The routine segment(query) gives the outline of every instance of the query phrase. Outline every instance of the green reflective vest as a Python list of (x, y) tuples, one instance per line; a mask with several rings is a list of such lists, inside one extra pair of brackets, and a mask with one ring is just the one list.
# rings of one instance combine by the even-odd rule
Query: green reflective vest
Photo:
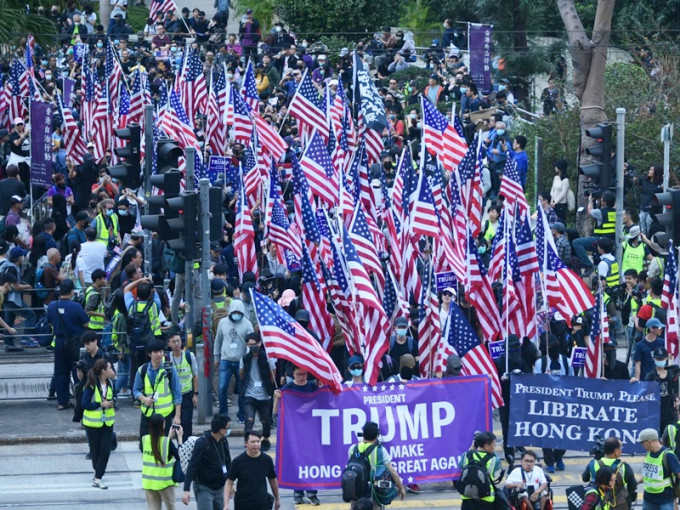
[[(143, 414), (149, 418), (154, 412), (166, 417), (171, 414), (174, 408), (173, 397), (169, 381), (165, 370), (161, 367), (158, 371), (156, 376), (155, 385), (152, 386), (148, 373), (148, 367), (144, 376), (144, 396), (152, 396), (155, 392), (156, 400), (151, 407), (147, 407), (143, 402), (141, 408)], [(144, 365), (138, 370), (141, 376)]]
[(110, 233), (109, 228), (106, 227), (106, 223), (103, 215), (99, 214), (96, 218), (96, 226), (97, 236), (96, 240), (105, 244), (108, 245), (111, 239), (115, 239), (118, 237), (119, 229), (119, 225), (117, 216), (115, 214), (109, 217), (112, 222), (112, 230)]
[(483, 235), (483, 237), (489, 244), (492, 242), (496, 232), (498, 224), (498, 222), (492, 224), (489, 220), (487, 223), (487, 227)]
[(667, 488), (672, 487), (672, 483), (670, 475), (666, 477), (666, 475), (663, 464), (663, 459), (668, 450), (664, 449), (660, 455), (656, 458), (652, 457), (650, 452), (647, 453), (643, 466), (642, 471), (644, 487), (645, 492), (652, 494), (658, 494), (662, 492)]
[[(104, 306), (103, 299), (100, 292), (93, 285), (87, 288), (85, 295), (85, 302), (86, 306), (90, 296), (97, 293), (99, 297), (99, 301), (96, 309), (91, 311), (104, 315)], [(89, 316), (89, 329), (94, 330), (103, 330), (104, 326), (105, 318), (97, 316)]]
[(151, 446), (151, 435), (144, 435), (142, 439), (143, 464), (142, 469), (142, 483), (143, 489), (160, 491), (167, 487), (176, 485), (172, 480), (173, 467), (175, 462), (175, 458), (168, 458), (169, 454), (170, 439), (164, 436), (160, 438), (160, 445), (161, 457), (165, 464), (158, 464), (154, 458)]
[(183, 351), (181, 355), (181, 361), (179, 365), (175, 364), (175, 359), (173, 354), (173, 363), (178, 374), (181, 392), (183, 394), (193, 391), (193, 374), (191, 365), (188, 360), (190, 356), (189, 352)]
[(628, 240), (622, 244), (623, 246), (622, 269), (624, 273), (630, 269), (634, 269), (639, 273), (644, 269), (645, 251), (644, 243), (640, 243), (636, 246), (632, 246)]
[(620, 283), (619, 268), (618, 262), (614, 259), (612, 260), (603, 258), (602, 260), (607, 264), (608, 268), (607, 275), (601, 275), (600, 274), (601, 279), (604, 276), (606, 285), (608, 287), (616, 286)]
[(597, 493), (598, 497), (598, 501), (597, 505), (592, 510), (611, 510), (611, 504), (603, 501), (603, 496), (598, 488), (593, 487), (587, 490), (585, 494), (586, 495), (593, 493)]
[[(496, 456), (492, 454), (490, 459), (487, 461), (486, 468), (490, 478), (493, 479), (496, 460)], [(491, 483), (490, 491), (490, 495), (479, 500), (483, 501), (490, 502), (495, 502), (495, 487), (493, 483)], [(487, 453), (483, 451), (473, 451), (472, 456), (475, 462), (481, 461)], [(463, 459), (462, 468), (468, 463), (468, 453), (464, 453)], [(470, 499), (468, 497), (461, 495), (462, 500)]]
[(597, 227), (593, 230), (594, 234), (598, 236), (602, 236), (614, 239), (616, 231), (616, 210), (604, 206), (601, 210), (603, 222), (601, 226)]
[[(100, 404), (100, 407), (94, 410), (90, 410), (84, 409), (83, 412), (82, 424), (87, 427), (96, 428), (101, 428), (104, 424), (110, 427), (114, 426), (115, 416), (115, 408), (103, 409)], [(93, 397), (95, 402), (102, 404), (102, 398), (101, 391), (98, 381), (94, 389), (94, 393)], [(110, 401), (113, 399), (113, 392), (111, 384), (107, 384), (106, 399)]]
[(148, 301), (139, 301), (135, 300), (134, 304), (132, 305), (131, 310), (135, 309), (134, 310), (139, 313), (143, 312), (146, 308), (149, 319), (149, 323), (151, 331), (154, 337), (159, 337), (162, 335), (160, 319), (158, 314), (156, 310), (156, 305), (152, 298), (150, 298), (150, 305)]

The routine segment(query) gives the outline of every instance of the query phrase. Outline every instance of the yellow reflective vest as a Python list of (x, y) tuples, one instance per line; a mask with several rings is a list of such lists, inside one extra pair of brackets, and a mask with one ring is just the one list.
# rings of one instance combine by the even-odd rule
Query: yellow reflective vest
[[(92, 428), (100, 428), (104, 425), (111, 427), (114, 425), (115, 417), (115, 408), (104, 409), (102, 406), (101, 408), (102, 398), (99, 382), (97, 382), (94, 389), (94, 393), (93, 397), (94, 401), (100, 404), (100, 407), (94, 410), (83, 409), (83, 415), (82, 422), (84, 426)], [(112, 384), (107, 384), (106, 399), (110, 401), (113, 399), (113, 395)]]
[(172, 480), (173, 467), (175, 462), (175, 458), (169, 458), (170, 446), (170, 439), (164, 436), (160, 438), (160, 446), (161, 456), (164, 463), (158, 464), (153, 454), (150, 435), (144, 435), (142, 439), (143, 464), (142, 469), (142, 483), (143, 489), (160, 491), (167, 487), (176, 485)]

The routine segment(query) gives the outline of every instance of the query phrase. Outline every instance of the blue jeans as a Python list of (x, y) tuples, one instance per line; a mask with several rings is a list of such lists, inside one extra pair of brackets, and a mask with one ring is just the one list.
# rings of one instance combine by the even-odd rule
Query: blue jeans
[(219, 370), (219, 414), (226, 416), (228, 415), (228, 390), (231, 378), (235, 376), (235, 385), (234, 396), (239, 398), (239, 412), (241, 409), (240, 400), (240, 387), (241, 383), (239, 375), (239, 362), (234, 362), (223, 360), (221, 360)]
[(117, 376), (115, 386), (116, 393), (120, 392), (123, 389), (129, 387), (130, 369), (131, 363), (129, 354), (126, 354), (123, 359), (118, 361), (118, 365)]
[(648, 501), (643, 501), (643, 510), (673, 510), (674, 506), (673, 501), (668, 502), (659, 504), (647, 502)]
[(596, 253), (596, 250), (593, 244), (598, 241), (600, 237), (584, 237), (573, 240), (572, 244), (575, 254), (579, 260), (587, 269), (594, 265), (588, 256), (586, 252)]
[[(17, 315), (24, 317), (25, 321), (23, 325), (24, 333), (27, 334), (34, 333), (37, 320), (37, 314), (25, 304), (19, 306), (11, 302), (5, 301), (4, 306), (4, 320), (9, 326), (13, 326), (15, 320)], [(14, 338), (8, 335), (5, 335), (5, 345), (14, 346), (15, 342)]]

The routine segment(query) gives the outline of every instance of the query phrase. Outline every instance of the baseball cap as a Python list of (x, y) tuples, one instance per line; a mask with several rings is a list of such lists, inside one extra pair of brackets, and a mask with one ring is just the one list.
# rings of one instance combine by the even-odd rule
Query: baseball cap
[(651, 428), (646, 428), (641, 431), (638, 437), (637, 442), (652, 441), (659, 439), (658, 433), (655, 429)]
[(216, 251), (221, 251), (221, 244), (218, 242), (214, 242), (210, 244), (210, 249)]
[(132, 228), (131, 234), (130, 234), (132, 238), (137, 238), (144, 237), (145, 235), (144, 230), (140, 228), (134, 228), (133, 230)]
[(353, 365), (357, 365), (358, 364), (363, 366), (363, 360), (362, 356), (358, 355), (354, 354), (356, 355), (351, 356), (348, 360), (347, 366), (351, 368)]
[(22, 198), (20, 196), (16, 195), (12, 195), (9, 201), (9, 204), (10, 206), (16, 203), (22, 202)]
[(583, 323), (583, 318), (581, 317), (577, 317), (575, 321), (575, 325), (576, 324), (582, 325)]
[(364, 435), (368, 435), (371, 437), (377, 437), (379, 434), (379, 427), (377, 423), (373, 422), (366, 422), (362, 428), (362, 431)]
[(246, 14), (252, 14), (253, 12), (254, 11), (250, 8), (249, 7), (246, 11)]
[(666, 348), (662, 346), (657, 346), (653, 351), (653, 358), (658, 359), (664, 359), (668, 357), (668, 352)]
[(87, 144), (87, 148), (91, 148), (90, 147), (94, 148), (95, 146), (96, 145), (92, 142), (90, 142)]
[(20, 124), (23, 125), (24, 123), (24, 122), (23, 118), (19, 117), (18, 117), (13, 120), (13, 124), (16, 125)]
[(566, 229), (565, 225), (561, 222), (556, 222), (552, 224), (551, 223), (550, 228), (554, 229), (558, 232), (561, 233), (563, 233), (567, 230)]
[(225, 289), (226, 285), (224, 281), (222, 279), (218, 278), (213, 278), (211, 281), (210, 288), (211, 286), (211, 292), (216, 293), (216, 294), (220, 293)]
[(408, 326), (408, 320), (404, 317), (400, 317), (402, 316), (395, 318), (395, 326)]
[(665, 325), (658, 319), (654, 317), (648, 320), (647, 319), (646, 326), (648, 328), (665, 328)]
[(630, 228), (628, 233), (629, 237), (633, 238), (638, 236), (639, 234), (640, 236), (641, 231), (640, 227), (637, 225), (635, 225)]
[(15, 261), (19, 259), (20, 257), (25, 256), (28, 252), (25, 250), (19, 247), (15, 247), (10, 250), (9, 255), (9, 260), (11, 261)]

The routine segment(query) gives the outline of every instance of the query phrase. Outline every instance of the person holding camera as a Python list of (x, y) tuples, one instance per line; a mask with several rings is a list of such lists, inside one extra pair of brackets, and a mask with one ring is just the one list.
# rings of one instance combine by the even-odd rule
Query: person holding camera
[(181, 410), (182, 396), (178, 374), (173, 366), (164, 366), (165, 344), (158, 340), (153, 340), (147, 344), (146, 352), (150, 357), (150, 361), (139, 368), (136, 374), (133, 389), (134, 398), (141, 402), (140, 436), (140, 449), (141, 445), (141, 438), (149, 432), (150, 418), (154, 415), (160, 415), (165, 421), (165, 428), (166, 432), (170, 431), (171, 425), (181, 425)]
[(80, 339), (86, 353), (81, 354), (80, 360), (76, 364), (76, 368), (77, 376), (79, 381), (75, 388), (74, 394), (75, 398), (75, 404), (73, 422), (79, 422), (83, 416), (83, 408), (81, 405), (81, 401), (89, 372), (94, 366), (98, 360), (103, 359), (105, 355), (103, 350), (99, 346), (99, 339), (96, 331), (85, 331)]
[(521, 466), (517, 467), (509, 473), (506, 481), (505, 488), (511, 490), (510, 500), (521, 502), (523, 499), (528, 501), (528, 507), (537, 510), (543, 510), (549, 498), (548, 482), (542, 468), (536, 465), (537, 460), (537, 456), (534, 451), (527, 450), (522, 454)]
[(610, 468), (615, 475), (615, 481), (613, 487), (614, 498), (612, 506), (612, 510), (626, 510), (632, 507), (632, 505), (637, 498), (637, 482), (634, 471), (630, 465), (621, 459), (622, 451), (623, 446), (619, 438), (611, 436), (605, 439), (603, 445), (603, 457), (599, 459), (595, 459), (591, 460), (583, 472), (581, 477), (584, 482), (595, 482), (597, 479), (597, 474), (603, 468)]
[[(148, 434), (144, 434), (140, 439), (142, 455), (142, 486), (144, 490), (149, 510), (161, 510), (163, 502), (168, 510), (175, 510), (175, 489), (176, 483), (172, 481), (174, 463), (179, 461), (178, 446), (182, 444), (182, 427), (178, 424), (174, 424), (165, 435), (164, 425), (166, 421), (162, 415), (155, 413), (148, 418)], [(177, 440), (177, 446), (172, 442), (173, 438)]]
[[(461, 494), (462, 501), (461, 510), (494, 510), (496, 500), (496, 490), (495, 483), (502, 477), (501, 462), (495, 453), (496, 443), (496, 436), (489, 431), (475, 433), (472, 449), (464, 454), (460, 467), (462, 471), (458, 484), (458, 489)], [(480, 480), (478, 476), (473, 476), (479, 471), (475, 470), (466, 470), (466, 467), (473, 465), (481, 467), (487, 472), (486, 480)], [(471, 473), (470, 479), (466, 476), (467, 472)]]
[(87, 384), (83, 392), (81, 403), (83, 410), (83, 417), (82, 421), (86, 432), (94, 473), (92, 486), (101, 489), (109, 488), (101, 481), (107, 466), (113, 439), (113, 428), (115, 420), (115, 412), (116, 404), (112, 381), (116, 375), (111, 363), (105, 359), (98, 359), (92, 368), (87, 374)]

